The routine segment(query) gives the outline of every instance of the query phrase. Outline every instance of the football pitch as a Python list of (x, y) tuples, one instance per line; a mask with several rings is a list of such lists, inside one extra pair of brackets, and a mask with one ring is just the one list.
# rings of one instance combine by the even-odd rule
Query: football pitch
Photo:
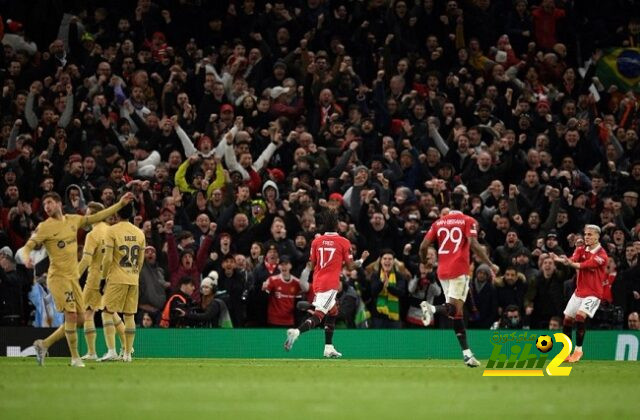
[(569, 377), (482, 377), (483, 368), (469, 369), (459, 360), (341, 360), (201, 359), (134, 359), (133, 363), (88, 363), (84, 370), (67, 367), (68, 359), (48, 358), (45, 367), (38, 367), (33, 358), (0, 358), (0, 419), (7, 419), (181, 419), (215, 418), (252, 419), (314, 419), (493, 418), (505, 416), (521, 418), (637, 418), (637, 391), (640, 380), (640, 363), (584, 361), (575, 365)]

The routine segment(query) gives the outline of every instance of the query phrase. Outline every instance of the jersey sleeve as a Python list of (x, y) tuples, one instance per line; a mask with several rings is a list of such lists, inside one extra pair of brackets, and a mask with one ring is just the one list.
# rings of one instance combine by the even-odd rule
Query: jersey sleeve
[(342, 250), (342, 256), (343, 260), (345, 263), (349, 263), (353, 261), (353, 257), (351, 253), (351, 245), (350, 240), (346, 239), (343, 241)]
[(603, 252), (598, 252), (594, 254), (589, 253), (588, 258), (580, 264), (580, 268), (591, 269), (603, 266), (607, 264), (608, 260), (608, 256)]
[(265, 291), (268, 293), (269, 293), (274, 289), (274, 285), (273, 276), (271, 276), (267, 278), (267, 286)]
[(115, 239), (112, 228), (108, 228), (105, 232), (104, 237), (104, 246), (105, 250), (102, 263), (103, 276), (105, 279), (107, 275), (114, 257)]
[(78, 269), (78, 276), (81, 276), (91, 263), (93, 255), (95, 253), (98, 241), (97, 236), (95, 232), (91, 232), (87, 235), (83, 249), (83, 256), (79, 264)]
[(96, 232), (92, 232), (87, 235), (83, 249), (83, 254), (90, 255), (88, 256), (93, 256), (97, 247), (98, 243), (98, 239), (96, 234), (94, 233)]
[(477, 237), (478, 233), (477, 232), (477, 223), (475, 219), (471, 217), (466, 217), (465, 232), (466, 236), (469, 237)]
[(36, 228), (32, 235), (23, 248), (23, 254), (26, 258), (36, 247), (43, 245), (44, 241), (49, 237), (49, 233), (47, 228), (45, 224), (41, 222)]
[(124, 206), (122, 202), (118, 201), (118, 202), (111, 206), (94, 214), (82, 216), (78, 216), (80, 219), (79, 226), (82, 227), (90, 225), (102, 221), (115, 214)]
[(317, 252), (317, 241), (314, 239), (311, 246), (309, 259), (314, 265), (317, 264), (317, 256), (316, 258)]
[(140, 273), (144, 264), (144, 251), (146, 247), (146, 238), (142, 230), (140, 230), (139, 233), (141, 237), (141, 247), (140, 251), (142, 255), (139, 255), (138, 262), (138, 273)]
[(579, 262), (581, 258), (584, 248), (585, 247), (577, 247), (574, 251), (573, 255), (570, 258), (571, 261), (575, 262)]

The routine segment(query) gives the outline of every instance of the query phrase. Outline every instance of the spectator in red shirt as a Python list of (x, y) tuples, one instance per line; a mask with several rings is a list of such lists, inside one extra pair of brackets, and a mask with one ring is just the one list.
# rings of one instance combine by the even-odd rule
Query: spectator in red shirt
[(302, 293), (307, 292), (309, 288), (308, 282), (301, 282), (301, 280), (291, 274), (292, 263), (289, 255), (284, 255), (280, 258), (279, 265), (280, 273), (269, 277), (262, 285), (262, 290), (269, 294), (268, 303), (267, 322), (269, 326), (285, 326), (290, 327), (294, 325), (295, 321), (295, 309), (296, 299), (300, 297)]
[(557, 43), (556, 34), (557, 21), (565, 17), (565, 11), (561, 9), (556, 9), (554, 0), (543, 0), (540, 7), (534, 8), (532, 12), (533, 19), (535, 40), (538, 47), (547, 50), (552, 50), (553, 46)]

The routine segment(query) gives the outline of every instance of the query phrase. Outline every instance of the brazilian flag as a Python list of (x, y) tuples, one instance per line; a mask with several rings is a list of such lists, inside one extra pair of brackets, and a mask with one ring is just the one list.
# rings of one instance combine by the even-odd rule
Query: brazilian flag
[(596, 70), (597, 76), (606, 88), (614, 84), (621, 90), (625, 91), (632, 90), (640, 93), (640, 48), (612, 48), (605, 51), (604, 55), (598, 62)]

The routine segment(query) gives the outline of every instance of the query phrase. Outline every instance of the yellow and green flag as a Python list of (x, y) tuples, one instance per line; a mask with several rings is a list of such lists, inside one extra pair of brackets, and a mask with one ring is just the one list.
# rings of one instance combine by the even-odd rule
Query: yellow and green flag
[(615, 85), (621, 90), (626, 91), (631, 90), (640, 92), (640, 48), (611, 48), (606, 50), (603, 56), (598, 62), (596, 72), (598, 77), (605, 87)]

